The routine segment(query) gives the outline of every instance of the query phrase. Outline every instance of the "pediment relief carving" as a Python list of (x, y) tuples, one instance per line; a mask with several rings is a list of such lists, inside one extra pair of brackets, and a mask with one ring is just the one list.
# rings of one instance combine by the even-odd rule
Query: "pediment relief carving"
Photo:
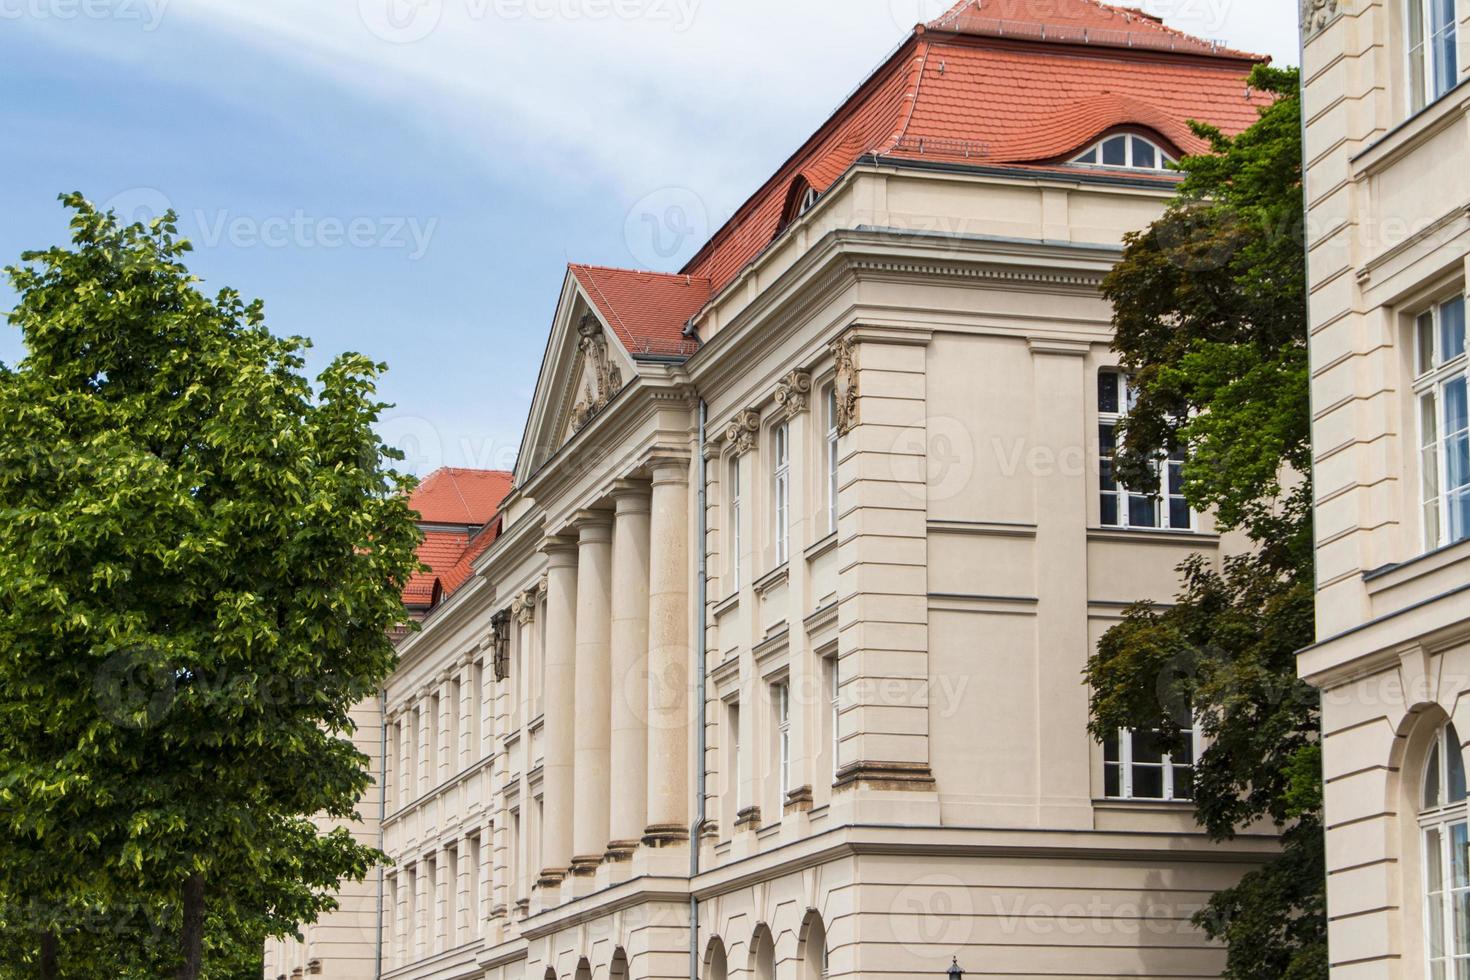
[(584, 314), (577, 327), (579, 356), (575, 379), (578, 395), (571, 412), (570, 425), (571, 433), (575, 434), (606, 406), (623, 386), (622, 370), (612, 359), (602, 325), (595, 315), (589, 312)]
[(1308, 39), (1327, 25), (1338, 12), (1339, 8), (1339, 0), (1300, 0), (1301, 18), (1301, 26), (1303, 37)]

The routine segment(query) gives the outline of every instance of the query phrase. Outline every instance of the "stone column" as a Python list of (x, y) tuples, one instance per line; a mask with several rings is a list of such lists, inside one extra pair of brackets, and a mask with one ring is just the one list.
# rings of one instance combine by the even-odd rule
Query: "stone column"
[(574, 776), (577, 796), (574, 817), (572, 872), (575, 876), (595, 873), (608, 843), (610, 771), (610, 648), (612, 522), (609, 514), (598, 511), (586, 511), (578, 517), (579, 551), (575, 631), (576, 645), (575, 677)]
[(423, 859), (418, 859), (413, 872), (413, 901), (411, 930), (413, 938), (411, 959), (418, 960), (426, 958), (430, 949), (432, 914), (432, 889), (429, 884), (428, 866)]
[(616, 511), (612, 553), (611, 685), (610, 808), (610, 838), (604, 860), (626, 860), (636, 849), (646, 824), (647, 788), (647, 723), (650, 496), (644, 483), (627, 483), (615, 488)]
[(547, 600), (545, 627), (543, 765), (544, 822), (542, 829), (542, 865), (537, 886), (555, 888), (569, 872), (573, 850), (572, 817), (575, 800), (573, 765), (575, 720), (573, 698), (575, 670), (575, 619), (578, 582), (577, 545), (568, 538), (550, 538), (541, 548), (548, 557)]
[(691, 689), (689, 669), (692, 656), (688, 635), (689, 589), (688, 558), (688, 459), (662, 456), (651, 461), (652, 479), (649, 592), (648, 792), (648, 821), (642, 842), (655, 847), (687, 840), (689, 815), (688, 790), (689, 737), (687, 715)]

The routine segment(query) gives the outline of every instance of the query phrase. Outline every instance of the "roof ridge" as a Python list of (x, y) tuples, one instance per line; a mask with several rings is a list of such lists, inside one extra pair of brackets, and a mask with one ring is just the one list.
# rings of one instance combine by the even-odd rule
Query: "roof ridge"
[(651, 275), (674, 279), (682, 279), (688, 281), (710, 282), (709, 277), (695, 275), (683, 272), (670, 272), (655, 270), (638, 269), (627, 267), (612, 266), (589, 263), (577, 263), (573, 262), (568, 265), (575, 269), (629, 273), (639, 275)]
[(616, 309), (596, 281), (595, 277), (589, 277), (588, 282), (597, 295), (601, 299), (601, 303), (617, 322), (618, 326), (631, 337), (632, 333), (624, 322)]
[[(930, 42), (921, 38), (922, 56), (918, 58), (917, 76), (912, 86), (908, 111), (900, 128), (889, 142), (890, 146), (900, 145), (907, 133), (916, 112), (922, 92), (925, 71), (933, 45)], [(970, 0), (971, 3), (979, 0)]]

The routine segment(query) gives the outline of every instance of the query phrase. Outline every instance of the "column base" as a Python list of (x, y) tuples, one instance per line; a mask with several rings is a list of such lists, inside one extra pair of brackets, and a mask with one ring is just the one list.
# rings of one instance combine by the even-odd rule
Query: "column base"
[(689, 836), (687, 827), (680, 824), (654, 824), (646, 827), (641, 843), (646, 846), (655, 848), (676, 845), (687, 841)]
[(759, 828), (761, 824), (761, 809), (758, 805), (742, 809), (737, 813), (734, 826), (736, 831), (747, 830), (753, 831)]
[(856, 762), (845, 766), (840, 770), (833, 784), (834, 793), (860, 786), (871, 789), (893, 791), (934, 792), (936, 783), (928, 763), (876, 762)]
[(783, 813), (788, 814), (808, 811), (812, 809), (814, 799), (813, 790), (809, 784), (788, 791), (784, 802)]
[(602, 855), (591, 856), (583, 855), (572, 857), (570, 873), (573, 877), (585, 877), (595, 874), (602, 861)]
[(639, 845), (639, 840), (618, 840), (609, 842), (602, 858), (603, 863), (615, 863), (630, 860)]
[(535, 887), (543, 889), (559, 887), (568, 875), (568, 869), (560, 868), (550, 868), (542, 870), (535, 883)]

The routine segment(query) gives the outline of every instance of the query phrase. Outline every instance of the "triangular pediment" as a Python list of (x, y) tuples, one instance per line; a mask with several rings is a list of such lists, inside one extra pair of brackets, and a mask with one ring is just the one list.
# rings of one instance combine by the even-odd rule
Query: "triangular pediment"
[(575, 277), (567, 275), (543, 361), (516, 469), (516, 483), (519, 487), (598, 416), (637, 375), (636, 364)]

